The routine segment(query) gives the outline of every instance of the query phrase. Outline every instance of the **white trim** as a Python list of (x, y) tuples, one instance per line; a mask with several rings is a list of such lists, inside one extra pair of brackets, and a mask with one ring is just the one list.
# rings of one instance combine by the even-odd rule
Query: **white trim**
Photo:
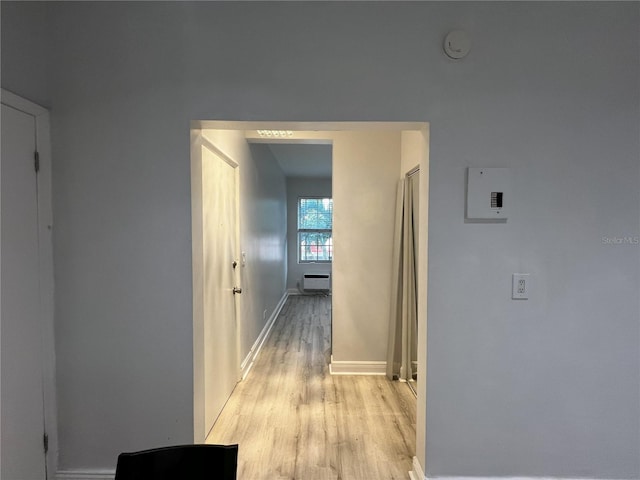
[[(453, 476), (426, 476), (418, 459), (415, 455), (412, 464), (413, 469), (409, 473), (410, 480), (559, 480), (559, 477), (499, 477)], [(581, 478), (567, 478), (561, 480), (588, 480)], [(595, 479), (598, 480), (606, 480), (604, 479)]]
[[(368, 131), (372, 130), (395, 131), (413, 130), (422, 131), (429, 122), (371, 121), (258, 121), (234, 121), (212, 120), (191, 120), (191, 129), (247, 130), (246, 138), (252, 140), (265, 140), (257, 134), (256, 129), (294, 130), (293, 140), (298, 140), (297, 131), (326, 131), (330, 132), (339, 131)], [(280, 143), (290, 143), (292, 139), (288, 138)], [(314, 140), (306, 135), (301, 140)]]
[(53, 224), (52, 201), (52, 156), (50, 136), (50, 118), (49, 111), (43, 107), (16, 95), (4, 89), (0, 89), (1, 103), (35, 117), (36, 131), (36, 147), (39, 154), (40, 168), (37, 176), (38, 196), (38, 215), (40, 294), (39, 302), (42, 321), (42, 356), (43, 363), (42, 372), (43, 378), (44, 428), (49, 438), (49, 450), (46, 456), (47, 470), (54, 473), (57, 469), (58, 445), (57, 422), (57, 410), (55, 390), (55, 378), (54, 303), (53, 248), (52, 235)]
[(412, 464), (413, 468), (412, 471), (409, 472), (409, 476), (411, 480), (426, 480), (427, 478), (424, 473), (422, 468), (416, 456), (415, 457), (414, 455)]
[(55, 476), (56, 480), (113, 480), (115, 477), (115, 470), (108, 470), (70, 470), (58, 471)]
[(386, 375), (386, 361), (338, 361), (334, 360), (332, 355), (329, 367), (330, 375)]
[(497, 477), (463, 476), (425, 476), (424, 479), (427, 480), (614, 480), (612, 479), (593, 479), (570, 477), (524, 477)]
[(315, 290), (301, 291), (297, 288), (288, 288), (287, 292), (289, 296), (327, 296), (332, 297), (332, 290)]
[(190, 135), (191, 150), (190, 154), (191, 206), (191, 239), (192, 263), (191, 267), (192, 279), (192, 323), (193, 333), (192, 337), (193, 353), (193, 420), (194, 442), (199, 443), (203, 442), (206, 437), (205, 427), (204, 384), (204, 308), (203, 304), (204, 290), (204, 278), (202, 268), (204, 256), (202, 214), (202, 149), (200, 145), (201, 133), (191, 130)]
[(13, 93), (4, 89), (1, 89), (1, 103), (36, 117), (43, 115), (48, 115), (48, 110), (43, 107)]
[(237, 162), (221, 149), (207, 138), (206, 136), (200, 134), (199, 138), (200, 146), (203, 146), (222, 158), (227, 163), (234, 168), (239, 168), (239, 163)]
[(264, 343), (268, 337), (272, 328), (286, 301), (289, 295), (289, 292), (285, 292), (276, 306), (272, 313), (252, 347), (250, 351), (241, 364), (241, 378), (244, 380), (248, 374), (259, 354)]

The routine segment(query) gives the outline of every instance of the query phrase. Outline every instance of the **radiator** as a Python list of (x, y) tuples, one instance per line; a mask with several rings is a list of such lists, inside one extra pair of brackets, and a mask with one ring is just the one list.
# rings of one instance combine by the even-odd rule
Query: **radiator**
[(302, 287), (304, 291), (330, 291), (330, 274), (304, 274)]

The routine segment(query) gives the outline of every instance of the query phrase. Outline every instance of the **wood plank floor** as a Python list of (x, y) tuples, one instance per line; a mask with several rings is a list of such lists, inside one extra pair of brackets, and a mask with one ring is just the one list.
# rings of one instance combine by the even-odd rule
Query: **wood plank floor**
[(207, 439), (208, 443), (239, 444), (238, 480), (284, 479), (305, 480), (339, 479), (344, 480), (372, 480), (407, 479), (415, 449), (415, 421), (416, 401), (406, 384), (388, 381), (385, 376), (331, 376), (328, 369), (330, 350), (330, 297), (314, 296), (291, 296), (287, 301), (258, 359), (246, 379), (238, 384)]

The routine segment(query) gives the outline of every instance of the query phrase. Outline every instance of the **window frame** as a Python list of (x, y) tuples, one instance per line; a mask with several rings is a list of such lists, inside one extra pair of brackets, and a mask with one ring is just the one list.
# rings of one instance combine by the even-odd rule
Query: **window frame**
[[(327, 199), (331, 201), (331, 227), (333, 227), (333, 198), (328, 196), (298, 196), (296, 204), (296, 238), (297, 258), (298, 264), (312, 264), (316, 263), (329, 264), (333, 262), (333, 228), (327, 229), (321, 229), (315, 228), (311, 229), (307, 228), (300, 228), (300, 209), (302, 200), (323, 200)], [(302, 256), (301, 234), (306, 234), (308, 233), (329, 234), (329, 238), (331, 241), (331, 257), (327, 260), (315, 259), (317, 260), (305, 260), (301, 258)]]

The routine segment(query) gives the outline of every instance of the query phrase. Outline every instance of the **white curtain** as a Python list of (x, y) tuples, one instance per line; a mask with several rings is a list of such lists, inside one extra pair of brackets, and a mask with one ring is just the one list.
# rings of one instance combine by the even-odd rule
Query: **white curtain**
[(419, 175), (415, 173), (399, 181), (396, 205), (396, 218), (393, 257), (393, 268), (391, 310), (389, 328), (389, 338), (387, 358), (387, 376), (392, 379), (410, 380), (414, 378), (417, 373), (417, 294), (418, 287), (416, 274), (417, 270), (418, 246), (417, 240), (418, 232), (418, 207)]

